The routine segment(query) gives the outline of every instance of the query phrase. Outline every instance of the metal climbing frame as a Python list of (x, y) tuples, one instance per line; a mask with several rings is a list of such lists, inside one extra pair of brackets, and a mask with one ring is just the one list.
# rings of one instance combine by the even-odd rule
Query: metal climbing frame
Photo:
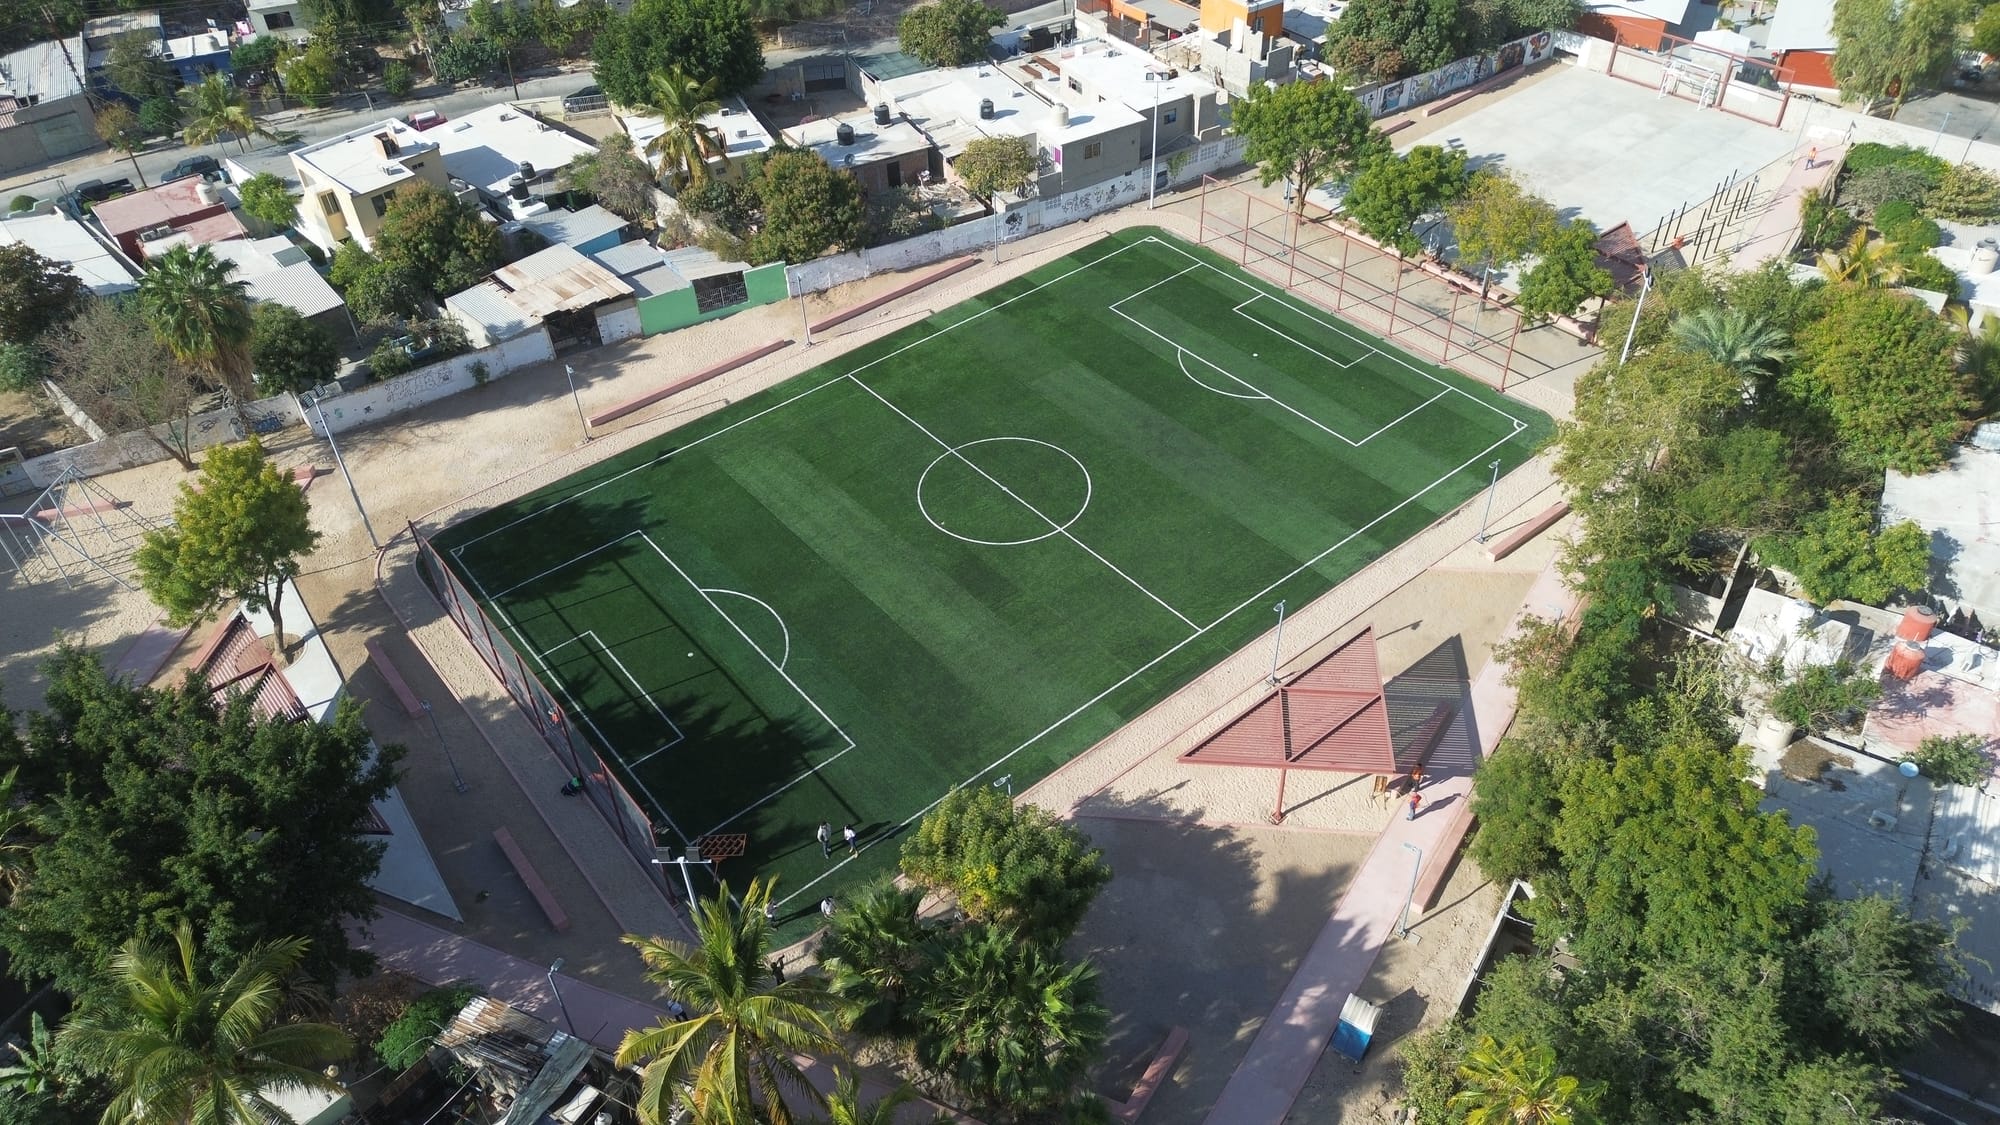
[(19, 514), (0, 514), (0, 546), (18, 574), (31, 582), (52, 572), (60, 574), (68, 587), (75, 588), (76, 580), (94, 570), (129, 591), (138, 588), (114, 567), (128, 559), (139, 538), (155, 525), (74, 464), (65, 464), (54, 480)]

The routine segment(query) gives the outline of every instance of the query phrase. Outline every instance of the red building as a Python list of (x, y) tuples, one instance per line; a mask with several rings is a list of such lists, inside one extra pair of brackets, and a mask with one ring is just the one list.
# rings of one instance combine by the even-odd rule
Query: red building
[(146, 256), (146, 244), (185, 230), (200, 244), (247, 237), (248, 232), (226, 206), (219, 187), (199, 177), (192, 177), (96, 204), (92, 213), (131, 261), (142, 262)]

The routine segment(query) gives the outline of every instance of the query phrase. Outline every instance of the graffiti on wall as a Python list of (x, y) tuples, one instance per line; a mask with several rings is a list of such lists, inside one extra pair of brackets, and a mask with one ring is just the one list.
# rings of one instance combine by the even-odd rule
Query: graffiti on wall
[(1386, 83), (1356, 94), (1373, 116), (1381, 116), (1420, 105), (1473, 85), (1495, 75), (1523, 66), (1537, 64), (1553, 56), (1555, 46), (1554, 35), (1545, 31), (1504, 44), (1494, 52), (1458, 59), (1439, 68), (1408, 78)]

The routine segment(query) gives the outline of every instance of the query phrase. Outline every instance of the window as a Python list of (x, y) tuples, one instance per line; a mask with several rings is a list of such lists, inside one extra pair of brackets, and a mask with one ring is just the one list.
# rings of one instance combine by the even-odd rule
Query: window
[(1066, 80), (1068, 88), (1075, 92), (1081, 93), (1083, 89), (1079, 81), (1074, 78), (1070, 78)]
[(394, 192), (385, 192), (385, 193), (372, 197), (370, 201), (376, 216), (381, 217), (385, 216), (390, 202), (393, 196)]
[(1162, 118), (1163, 124), (1174, 124), (1178, 119), (1178, 109), (1163, 110)]
[(747, 288), (743, 273), (731, 272), (695, 279), (691, 284), (697, 303), (697, 312), (703, 314), (745, 303), (748, 299)]
[(330, 216), (339, 214), (341, 209), (336, 192), (328, 191), (320, 194), (319, 199), (323, 213)]
[(1101, 156), (1102, 146), (1101, 142), (1092, 142), (1085, 145), (1084, 156), (1085, 160), (1095, 159)]
[(295, 27), (295, 18), (292, 12), (273, 12), (265, 14), (264, 19), (267, 30), (273, 31), (283, 29), (289, 29)]

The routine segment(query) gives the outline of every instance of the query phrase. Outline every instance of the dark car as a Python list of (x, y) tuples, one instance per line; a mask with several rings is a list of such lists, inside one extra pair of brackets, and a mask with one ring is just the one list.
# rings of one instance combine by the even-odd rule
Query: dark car
[(1985, 73), (1980, 67), (1963, 67), (1958, 74), (1959, 81), (1963, 84), (1979, 84), (1985, 80)]
[(186, 158), (181, 161), (166, 175), (159, 180), (163, 184), (197, 176), (208, 178), (220, 178), (222, 174), (221, 166), (215, 157), (203, 155)]
[(95, 180), (86, 181), (77, 185), (74, 192), (76, 198), (87, 203), (98, 203), (114, 197), (130, 193), (135, 189), (129, 179), (119, 179), (108, 183)]
[(563, 112), (568, 113), (577, 113), (606, 108), (608, 101), (599, 85), (589, 85), (565, 97), (563, 101)]

